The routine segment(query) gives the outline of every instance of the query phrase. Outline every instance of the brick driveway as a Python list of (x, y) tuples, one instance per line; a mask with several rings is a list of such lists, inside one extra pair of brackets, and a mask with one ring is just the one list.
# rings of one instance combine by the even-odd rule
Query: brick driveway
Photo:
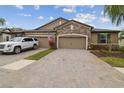
[(85, 50), (81, 50), (65, 49), (58, 49), (48, 55), (37, 62), (34, 63), (28, 66), (21, 70), (17, 71), (10, 71), (2, 69), (0, 69), (0, 87), (124, 87), (124, 75), (113, 68), (104, 62), (99, 59), (95, 56), (89, 52)]

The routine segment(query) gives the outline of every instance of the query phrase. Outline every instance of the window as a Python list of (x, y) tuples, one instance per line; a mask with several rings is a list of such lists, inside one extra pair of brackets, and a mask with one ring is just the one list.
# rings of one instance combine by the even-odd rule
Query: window
[(60, 19), (59, 24), (60, 26), (62, 23)]
[(34, 39), (35, 41), (39, 41), (35, 38)]
[(74, 26), (72, 25), (70, 25), (71, 30), (75, 29), (74, 28)]
[(98, 36), (98, 43), (110, 43), (110, 34), (108, 33), (99, 33)]
[(6, 36), (6, 41), (9, 41), (9, 36)]
[(28, 38), (28, 41), (33, 41), (33, 39), (32, 38)]
[(23, 42), (29, 42), (34, 40), (31, 38), (25, 38), (24, 37)]
[(24, 38), (23, 41), (24, 42), (28, 42), (29, 41), (28, 38)]

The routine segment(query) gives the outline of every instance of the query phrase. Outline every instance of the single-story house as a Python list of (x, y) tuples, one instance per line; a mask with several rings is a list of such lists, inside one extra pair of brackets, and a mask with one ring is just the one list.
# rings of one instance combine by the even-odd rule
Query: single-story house
[(24, 36), (24, 32), (25, 33), (22, 29), (18, 28), (1, 28), (0, 31), (0, 42), (7, 41), (9, 41), (11, 38), (20, 36)]
[(100, 46), (100, 47), (104, 46), (111, 45), (113, 49), (118, 47), (118, 33), (121, 31), (117, 30), (99, 29), (95, 29), (94, 27), (87, 24), (82, 23), (74, 20), (69, 20), (60, 17), (50, 22), (35, 29), (31, 30), (26, 30), (25, 33), (26, 36), (35, 37), (37, 37), (39, 41), (40, 47), (49, 47), (48, 40), (48, 36), (49, 34), (54, 36), (55, 37), (56, 47), (59, 48), (64, 48), (81, 49), (88, 49), (94, 46)]

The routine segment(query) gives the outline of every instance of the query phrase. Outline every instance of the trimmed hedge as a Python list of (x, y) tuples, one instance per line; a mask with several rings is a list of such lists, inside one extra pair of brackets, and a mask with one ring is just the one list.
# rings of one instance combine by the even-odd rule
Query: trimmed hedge
[(119, 47), (119, 51), (124, 52), (124, 46), (120, 46), (122, 47)]
[[(91, 45), (90, 48), (92, 50), (109, 50), (109, 45)], [(119, 46), (117, 45), (112, 45), (112, 50), (114, 51), (119, 50)]]

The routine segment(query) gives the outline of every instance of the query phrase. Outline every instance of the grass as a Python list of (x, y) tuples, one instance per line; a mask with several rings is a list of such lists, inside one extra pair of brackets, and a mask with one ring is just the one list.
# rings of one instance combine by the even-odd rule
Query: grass
[(25, 59), (32, 60), (38, 60), (47, 55), (56, 49), (48, 49), (43, 51), (42, 51), (32, 55), (25, 58)]
[(124, 58), (120, 58), (110, 57), (101, 57), (101, 59), (109, 64), (114, 67), (124, 67)]

